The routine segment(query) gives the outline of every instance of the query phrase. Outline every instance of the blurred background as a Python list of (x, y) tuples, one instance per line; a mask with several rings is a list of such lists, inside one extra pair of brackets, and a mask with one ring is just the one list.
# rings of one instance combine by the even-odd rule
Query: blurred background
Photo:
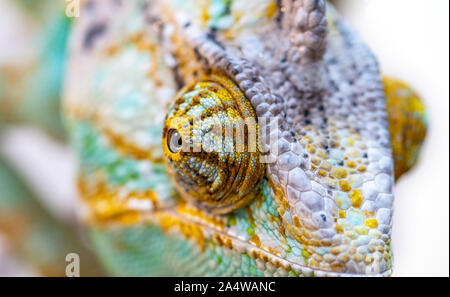
[[(449, 1), (441, 0), (339, 0), (334, 1), (340, 11), (351, 24), (356, 28), (378, 57), (384, 74), (404, 80), (412, 86), (422, 97), (427, 107), (430, 125), (427, 139), (418, 166), (398, 182), (395, 192), (396, 196), (393, 234), (394, 262), (394, 276), (449, 276)], [(74, 220), (74, 205), (76, 201), (75, 176), (76, 167), (73, 153), (64, 144), (45, 134), (39, 129), (26, 126), (2, 125), (0, 136), (0, 155), (14, 166), (30, 187), (53, 215), (69, 222)], [(20, 55), (26, 55), (29, 45), (23, 37), (12, 32), (19, 32), (13, 11), (7, 4), (7, 0), (0, 0), (0, 19), (0, 41), (13, 40), (19, 46), (11, 51), (0, 43), (0, 62), (13, 59)], [(23, 275), (33, 275), (37, 274), (22, 259), (14, 256), (0, 233), (0, 276)]]

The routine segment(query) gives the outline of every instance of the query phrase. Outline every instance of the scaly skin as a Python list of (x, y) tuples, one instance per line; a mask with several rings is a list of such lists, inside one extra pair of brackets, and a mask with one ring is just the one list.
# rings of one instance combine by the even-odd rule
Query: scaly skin
[[(140, 0), (128, 1), (84, 1), (80, 19), (76, 20), (71, 35), (64, 92), (64, 109), (71, 141), (79, 156), (79, 188), (82, 201), (81, 213), (99, 258), (113, 275), (290, 275), (295, 276), (390, 275), (392, 270), (391, 233), (394, 176), (398, 177), (415, 162), (424, 133), (404, 134), (409, 122), (424, 131), (424, 114), (415, 108), (420, 105), (404, 103), (416, 100), (392, 90), (398, 87), (386, 79), (388, 102), (376, 60), (371, 52), (330, 6), (319, 0), (202, 1), (198, 0)], [(188, 155), (168, 150), (170, 125), (168, 121), (174, 117), (191, 120), (192, 112), (200, 113), (205, 124), (209, 119), (232, 120), (236, 115), (258, 119), (262, 147), (255, 155), (231, 155), (224, 158), (229, 166), (222, 167), (216, 162), (222, 158), (212, 153)], [(413, 145), (391, 151), (390, 127), (395, 145), (403, 134)], [(263, 154), (268, 164), (261, 165), (257, 161)], [(188, 86), (198, 86), (195, 93)], [(214, 76), (222, 77), (218, 83)]]
[[(65, 108), (73, 141), (80, 154), (80, 185), (83, 200), (88, 210), (85, 217), (104, 261), (116, 274), (237, 275), (327, 275), (356, 274), (389, 275), (392, 267), (390, 241), (392, 216), (394, 172), (383, 87), (377, 64), (371, 53), (335, 12), (322, 1), (281, 1), (283, 13), (274, 1), (182, 1), (131, 1), (125, 4), (95, 2), (75, 26), (72, 41), (70, 69), (66, 87)], [(213, 209), (197, 203), (185, 203), (190, 191), (202, 191), (201, 178), (208, 179), (213, 173), (194, 170), (195, 162), (202, 162), (203, 154), (198, 160), (187, 160), (184, 156), (173, 158), (167, 153), (163, 156), (160, 140), (167, 105), (180, 87), (203, 80), (212, 71), (221, 73), (244, 93), (254, 109), (261, 129), (267, 131), (271, 123), (264, 123), (263, 118), (275, 118), (279, 127), (271, 126), (276, 141), (262, 140), (264, 151), (272, 150), (265, 178), (251, 203), (240, 209), (224, 215), (214, 215)], [(186, 93), (185, 102), (200, 102), (210, 95)], [(173, 184), (161, 160), (168, 157), (173, 161), (167, 168), (175, 170)], [(122, 262), (120, 254), (129, 249), (135, 251)], [(151, 244), (147, 242), (154, 236), (162, 238)], [(169, 259), (154, 261), (161, 253)], [(180, 180), (177, 176), (183, 172), (188, 176)], [(108, 19), (110, 15), (118, 15), (113, 22)]]

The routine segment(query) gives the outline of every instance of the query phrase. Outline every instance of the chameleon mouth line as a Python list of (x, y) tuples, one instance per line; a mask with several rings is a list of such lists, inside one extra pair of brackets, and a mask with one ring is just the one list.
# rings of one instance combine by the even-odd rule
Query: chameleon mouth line
[[(208, 224), (191, 217), (183, 214), (175, 210), (176, 206), (168, 206), (166, 207), (156, 208), (150, 212), (138, 212), (141, 219), (126, 226), (135, 226), (144, 223), (151, 223), (160, 226), (158, 216), (171, 216), (186, 224), (194, 225), (208, 231), (211, 234), (217, 234), (232, 240), (233, 247), (239, 247), (240, 250), (245, 250), (249, 256), (256, 260), (256, 258), (251, 253), (255, 251), (268, 257), (270, 263), (281, 263), (284, 270), (290, 270), (288, 269), (298, 272), (306, 271), (306, 274), (312, 274), (315, 276), (340, 277), (344, 276), (355, 277), (381, 277), (390, 276), (392, 273), (392, 268), (388, 269), (384, 271), (372, 274), (358, 274), (339, 272), (326, 271), (305, 266), (298, 264), (280, 257), (264, 249), (251, 244), (237, 237), (228, 234), (212, 226), (212, 224)], [(136, 213), (136, 211), (129, 210), (125, 210), (117, 215), (105, 219), (100, 222), (95, 220), (95, 218), (88, 221), (96, 224), (108, 227), (123, 227), (122, 223), (115, 219), (120, 215), (125, 215), (132, 212)]]

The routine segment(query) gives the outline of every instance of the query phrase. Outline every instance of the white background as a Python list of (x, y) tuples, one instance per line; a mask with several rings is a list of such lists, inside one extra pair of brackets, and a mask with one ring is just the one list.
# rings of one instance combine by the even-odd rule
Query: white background
[[(449, 0), (342, 0), (340, 9), (347, 19), (360, 33), (379, 58), (383, 72), (388, 75), (400, 78), (411, 84), (423, 97), (428, 109), (430, 128), (426, 144), (418, 166), (397, 184), (393, 236), (393, 245), (395, 258), (394, 276), (449, 276), (449, 68)], [(74, 184), (75, 168), (72, 153), (66, 148), (54, 142), (35, 130), (18, 128), (3, 136), (4, 142), (0, 150), (4, 154), (18, 166), (31, 183), (46, 200), (51, 201), (52, 209), (64, 218), (70, 217), (76, 197)]]

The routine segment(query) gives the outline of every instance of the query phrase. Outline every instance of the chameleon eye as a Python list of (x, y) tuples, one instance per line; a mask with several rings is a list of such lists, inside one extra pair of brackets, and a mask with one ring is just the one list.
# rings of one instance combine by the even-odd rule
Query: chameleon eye
[(168, 133), (168, 135), (167, 139), (168, 143), (167, 144), (170, 151), (175, 154), (180, 152), (182, 148), (183, 142), (180, 133), (175, 129), (170, 129)]
[(173, 180), (178, 191), (184, 199), (211, 213), (218, 214), (223, 214), (245, 206), (257, 193), (259, 184), (264, 175), (265, 165), (260, 161), (261, 153), (259, 147), (259, 130), (254, 111), (252, 106), (248, 100), (235, 84), (225, 77), (218, 75), (211, 75), (202, 81), (193, 83), (182, 90), (169, 108), (164, 128), (162, 141), (167, 169)]

